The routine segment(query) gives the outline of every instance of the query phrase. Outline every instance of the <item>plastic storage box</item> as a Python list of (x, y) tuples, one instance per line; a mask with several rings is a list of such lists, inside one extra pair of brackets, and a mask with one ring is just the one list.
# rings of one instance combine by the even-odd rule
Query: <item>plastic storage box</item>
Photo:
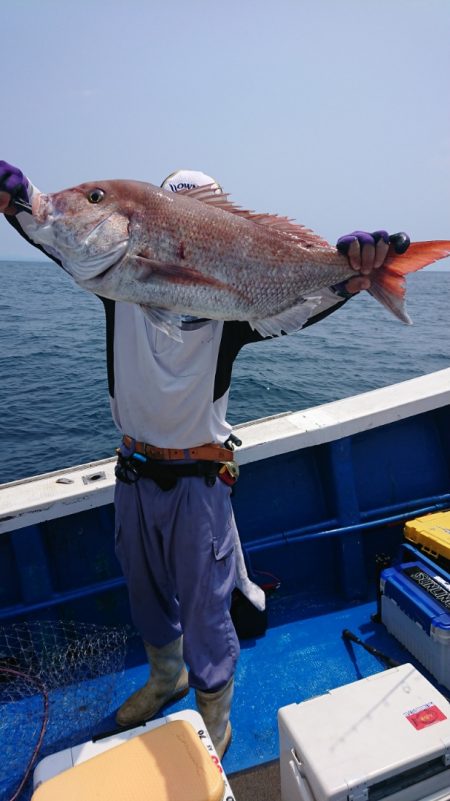
[(404, 527), (404, 535), (406, 540), (414, 544), (424, 553), (449, 572), (450, 568), (450, 511), (445, 511), (431, 514), (408, 521)]
[(280, 744), (281, 790), (282, 801), (407, 801), (450, 799), (450, 703), (410, 663), (333, 690), (314, 699), (280, 708), (278, 717)]
[(381, 618), (388, 631), (414, 655), (427, 670), (446, 688), (450, 688), (450, 583), (443, 572), (427, 563), (417, 560), (390, 567), (382, 571), (380, 579), (381, 603)]

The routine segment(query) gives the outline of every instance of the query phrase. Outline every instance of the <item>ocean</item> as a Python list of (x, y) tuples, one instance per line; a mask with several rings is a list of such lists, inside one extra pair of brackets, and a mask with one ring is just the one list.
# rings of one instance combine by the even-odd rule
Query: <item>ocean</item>
[[(0, 483), (113, 456), (120, 438), (110, 416), (106, 376), (103, 308), (99, 300), (78, 288), (57, 266), (49, 262), (4, 262), (0, 263), (1, 296), (0, 301)], [(403, 325), (365, 293), (351, 300), (341, 310), (315, 325), (292, 336), (248, 346), (241, 351), (234, 368), (228, 418), (232, 424), (291, 410), (299, 410), (435, 371), (450, 366), (450, 329), (448, 323), (448, 307), (450, 299), (450, 273), (435, 270), (411, 275), (407, 283), (408, 310), (414, 326)]]

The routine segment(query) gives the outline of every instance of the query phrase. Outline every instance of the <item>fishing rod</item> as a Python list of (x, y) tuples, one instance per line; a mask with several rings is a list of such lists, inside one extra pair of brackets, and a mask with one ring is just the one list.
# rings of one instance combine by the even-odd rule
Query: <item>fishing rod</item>
[(402, 663), (395, 660), (390, 657), (382, 652), (378, 649), (366, 643), (349, 630), (344, 628), (341, 635), (344, 640), (348, 640), (362, 646), (369, 653), (385, 662), (388, 666), (393, 667), (399, 667)]

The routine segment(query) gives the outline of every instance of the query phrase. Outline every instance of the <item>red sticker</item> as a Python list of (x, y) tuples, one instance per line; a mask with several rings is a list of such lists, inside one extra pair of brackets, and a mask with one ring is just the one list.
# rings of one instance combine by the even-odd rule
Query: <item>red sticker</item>
[(406, 716), (407, 718), (416, 729), (416, 730), (420, 730), (440, 721), (448, 719), (435, 705), (431, 705), (418, 711), (412, 713)]

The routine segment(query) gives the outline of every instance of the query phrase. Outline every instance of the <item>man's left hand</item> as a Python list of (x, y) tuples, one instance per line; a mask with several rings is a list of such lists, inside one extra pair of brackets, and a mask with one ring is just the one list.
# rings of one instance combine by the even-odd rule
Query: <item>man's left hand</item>
[(409, 246), (410, 242), (409, 235), (402, 233), (394, 234), (390, 236), (385, 230), (380, 230), (372, 233), (357, 231), (339, 238), (336, 246), (339, 252), (346, 256), (350, 267), (359, 274), (347, 280), (341, 285), (345, 293), (352, 294), (371, 287), (371, 272), (383, 266), (391, 244), (394, 248), (395, 252), (400, 254), (405, 252)]

